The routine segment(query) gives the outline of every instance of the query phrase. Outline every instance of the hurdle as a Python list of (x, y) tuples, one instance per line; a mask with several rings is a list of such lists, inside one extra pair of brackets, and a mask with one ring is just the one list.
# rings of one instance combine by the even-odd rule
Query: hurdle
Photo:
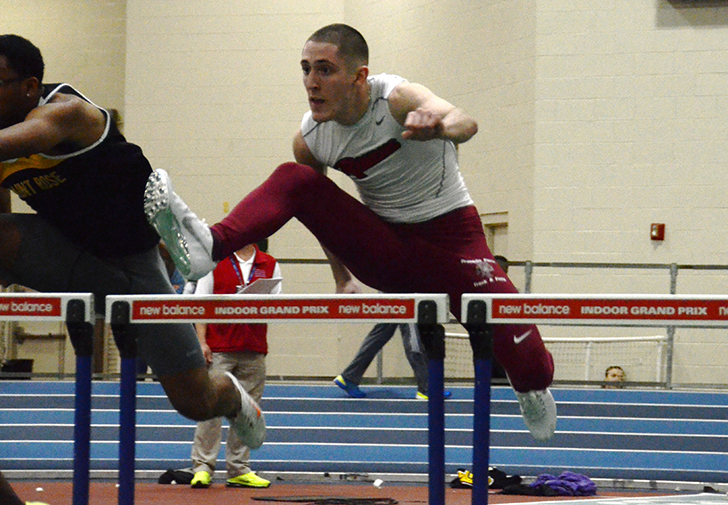
[(65, 322), (75, 351), (76, 361), (74, 440), (73, 489), (73, 505), (87, 505), (89, 500), (90, 476), (90, 448), (91, 398), (94, 306), (92, 293), (0, 293), (0, 321)]
[[(496, 324), (534, 324), (538, 325), (668, 327), (711, 328), (728, 327), (728, 297), (711, 295), (679, 295), (591, 294), (548, 295), (514, 294), (465, 294), (462, 298), (462, 319), (466, 324), (472, 343), (475, 337), (485, 337), (487, 347), (493, 344), (489, 326)], [(476, 367), (476, 396), (474, 428), (473, 491), (472, 504), (487, 504), (488, 494), (489, 411), (485, 406), (489, 405), (490, 393), (489, 362), (478, 379), (478, 371)], [(483, 449), (476, 450), (477, 444), (484, 444)], [(479, 396), (478, 387), (483, 390)]]
[(372, 294), (366, 295), (116, 295), (106, 297), (106, 320), (111, 326), (117, 345), (122, 352), (121, 389), (122, 416), (120, 416), (119, 479), (119, 505), (130, 505), (134, 504), (135, 442), (136, 404), (136, 378), (134, 365), (135, 347), (133, 343), (126, 343), (129, 325), (139, 323), (153, 324), (176, 323), (269, 323), (273, 322), (348, 323), (416, 323), (428, 353), (429, 388), (428, 415), (428, 447), (429, 503), (433, 505), (445, 505), (444, 388), (444, 323), (449, 322), (449, 302), (446, 294)]

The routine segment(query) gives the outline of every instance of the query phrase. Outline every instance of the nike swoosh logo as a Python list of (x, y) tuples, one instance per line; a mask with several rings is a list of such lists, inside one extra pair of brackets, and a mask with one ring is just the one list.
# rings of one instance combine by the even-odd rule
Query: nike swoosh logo
[(378, 120), (375, 120), (375, 124), (377, 125), (381, 125), (385, 118), (384, 116)]
[(513, 338), (513, 342), (517, 345), (519, 344), (529, 336), (532, 332), (532, 330), (528, 330), (527, 332), (522, 335), (518, 337), (514, 336)]

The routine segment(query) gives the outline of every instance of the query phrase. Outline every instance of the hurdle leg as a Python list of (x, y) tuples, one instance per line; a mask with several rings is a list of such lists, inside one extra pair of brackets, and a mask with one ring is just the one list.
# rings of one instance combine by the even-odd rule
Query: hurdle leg
[(470, 301), (467, 311), (467, 322), (466, 326), (473, 351), (475, 383), (474, 392), (473, 458), (473, 480), (472, 501), (473, 505), (487, 505), (488, 501), (489, 481), (489, 454), (490, 416), (492, 361), (493, 355), (492, 332), (490, 326), (486, 324), (486, 304), (481, 301)]
[(445, 505), (445, 456), (444, 375), (445, 342), (443, 325), (437, 324), (437, 305), (431, 301), (423, 301), (419, 303), (418, 328), (421, 339), (428, 355), (428, 454), (429, 492), (429, 505)]
[(88, 505), (89, 501), (90, 477), (90, 438), (91, 414), (92, 364), (94, 326), (84, 318), (85, 304), (83, 300), (72, 299), (68, 301), (66, 316), (66, 324), (76, 356), (75, 411), (74, 428), (74, 446), (73, 505)]
[(115, 342), (120, 352), (121, 364), (119, 434), (119, 488), (118, 501), (119, 505), (133, 505), (135, 489), (135, 433), (136, 411), (136, 341), (129, 333), (130, 319), (129, 304), (125, 302), (115, 302), (112, 304), (111, 327)]

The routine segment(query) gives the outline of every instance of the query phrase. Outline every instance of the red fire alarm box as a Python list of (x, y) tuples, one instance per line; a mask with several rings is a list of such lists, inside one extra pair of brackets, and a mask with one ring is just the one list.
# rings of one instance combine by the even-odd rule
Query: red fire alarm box
[(650, 239), (656, 241), (663, 241), (665, 238), (665, 223), (652, 223), (651, 226)]

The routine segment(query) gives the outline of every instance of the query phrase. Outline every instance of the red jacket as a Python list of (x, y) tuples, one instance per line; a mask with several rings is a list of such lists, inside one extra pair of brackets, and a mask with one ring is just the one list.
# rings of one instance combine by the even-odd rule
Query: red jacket
[[(206, 341), (212, 352), (228, 352), (251, 351), (268, 354), (267, 338), (267, 324), (231, 323), (207, 323)], [(213, 273), (214, 285), (213, 294), (237, 294), (237, 287), (242, 284), (232, 262), (237, 260), (233, 255), (219, 262)], [(252, 274), (248, 284), (259, 278), (272, 278), (277, 261), (270, 255), (261, 251), (256, 246), (256, 251), (252, 270)]]

